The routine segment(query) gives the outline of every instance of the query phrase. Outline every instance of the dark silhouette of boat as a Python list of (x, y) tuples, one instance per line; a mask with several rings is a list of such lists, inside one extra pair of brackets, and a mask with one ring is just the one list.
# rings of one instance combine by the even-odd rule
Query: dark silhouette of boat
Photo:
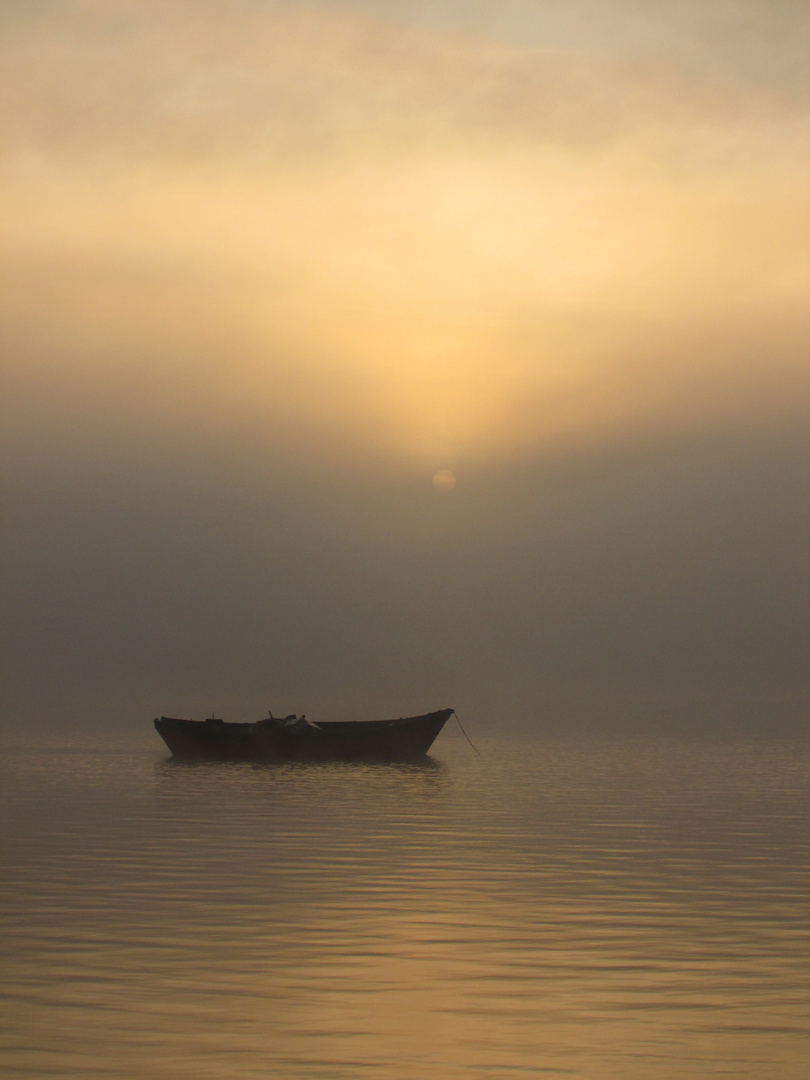
[(175, 758), (186, 760), (266, 761), (271, 760), (355, 760), (360, 759), (397, 760), (423, 758), (453, 712), (453, 709), (443, 709), (426, 715), (381, 721), (334, 721), (315, 724), (294, 715), (282, 719), (271, 716), (255, 723), (229, 723), (215, 718), (199, 721), (162, 717), (154, 719), (154, 725)]

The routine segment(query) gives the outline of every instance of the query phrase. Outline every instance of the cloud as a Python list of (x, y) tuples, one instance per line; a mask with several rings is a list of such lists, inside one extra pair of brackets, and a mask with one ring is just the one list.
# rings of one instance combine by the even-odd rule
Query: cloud
[(6, 114), (10, 140), (66, 153), (197, 162), (227, 155), (255, 164), (299, 156), (327, 162), (336, 154), (415, 152), (451, 142), (506, 145), (517, 140), (568, 147), (614, 140), (649, 128), (699, 128), (724, 145), (739, 139), (741, 125), (788, 122), (805, 112), (801, 61), (802, 11), (795, 4), (768, 5), (681, 5), (593, 4), (544, 5), (542, 16), (530, 4), (505, 5), (493, 21), (491, 7), (461, 11), (457, 5), (433, 5), (433, 19), (419, 18), (419, 8), (384, 4), (175, 4), (146, 12), (139, 4), (32, 3), (25, 14), (8, 4), (5, 56)]

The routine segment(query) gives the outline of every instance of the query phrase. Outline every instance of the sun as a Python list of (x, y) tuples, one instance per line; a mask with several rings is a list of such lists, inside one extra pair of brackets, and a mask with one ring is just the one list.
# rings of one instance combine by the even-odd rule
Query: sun
[(435, 489), (442, 492), (450, 491), (456, 486), (457, 482), (456, 476), (450, 470), (442, 469), (435, 473), (432, 479), (432, 483)]

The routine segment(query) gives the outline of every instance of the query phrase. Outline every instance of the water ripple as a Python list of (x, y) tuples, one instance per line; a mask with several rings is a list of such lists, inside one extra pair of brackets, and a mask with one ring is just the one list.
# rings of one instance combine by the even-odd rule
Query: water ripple
[(461, 741), (442, 737), (434, 759), (422, 765), (321, 764), (181, 766), (146, 747), (78, 742), (7, 749), (4, 759), (3, 1013), (0, 1065), (4, 1077), (102, 1077), (106, 1080), (281, 1077), (344, 1080), (446, 1080), (474, 1076), (577, 1076), (593, 1080), (686, 1079), (805, 1080), (807, 1031), (805, 831), (807, 749), (797, 746), (706, 746), (665, 742), (599, 744), (481, 739), (482, 758), (474, 758)]

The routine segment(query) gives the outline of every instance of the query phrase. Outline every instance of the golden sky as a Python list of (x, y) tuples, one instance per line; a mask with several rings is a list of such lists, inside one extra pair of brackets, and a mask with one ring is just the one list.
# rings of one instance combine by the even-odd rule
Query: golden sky
[[(4, 4), (5, 164), (3, 169), (5, 330), (11, 367), (53, 379), (106, 409), (125, 384), (145, 412), (194, 425), (203, 414), (225, 424), (289, 423), (336, 448), (356, 444), (432, 467), (644, 432), (779, 421), (797, 408), (806, 333), (807, 245), (806, 88), (801, 77), (800, 4), (558, 3), (454, 4), (186, 2), (153, 5), (117, 0)], [(37, 394), (13, 419), (37, 423)]]
[(215, 708), (242, 720), (274, 709), (337, 717), (413, 714), (450, 703), (474, 715), (529, 714), (555, 687), (586, 695), (598, 713), (616, 688), (736, 694), (733, 722), (763, 699), (797, 702), (807, 656), (803, 593), (808, 321), (807, 12), (790, 0), (211, 0), (0, 0), (3, 406), (10, 716), (61, 715), (66, 696), (79, 716), (203, 715)]

